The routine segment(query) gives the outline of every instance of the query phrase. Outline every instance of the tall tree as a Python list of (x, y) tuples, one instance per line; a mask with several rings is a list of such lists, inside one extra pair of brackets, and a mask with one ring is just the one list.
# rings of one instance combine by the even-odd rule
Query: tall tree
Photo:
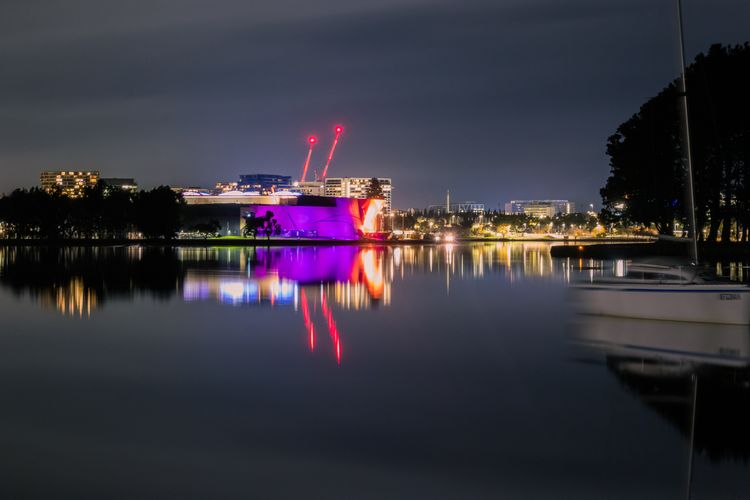
[[(699, 236), (703, 234), (702, 227), (708, 227), (708, 240), (715, 240), (720, 235), (723, 241), (728, 241), (733, 231), (741, 237), (750, 223), (750, 187), (748, 141), (750, 134), (750, 98), (747, 91), (750, 86), (750, 44), (732, 46), (713, 45), (706, 54), (699, 54), (687, 70), (688, 101), (695, 172), (696, 212)], [(611, 222), (652, 225), (661, 233), (670, 233), (675, 220), (685, 220), (687, 213), (685, 201), (685, 171), (681, 161), (679, 93), (676, 82), (672, 82), (656, 96), (650, 99), (608, 139), (607, 154), (610, 159), (610, 176), (601, 191), (603, 202), (603, 218)]]
[(366, 190), (366, 197), (376, 199), (384, 199), (385, 197), (381, 183), (379, 179), (375, 177), (371, 178)]
[(181, 196), (167, 186), (160, 186), (149, 191), (141, 191), (135, 196), (134, 205), (135, 225), (145, 238), (158, 238), (171, 239), (175, 237), (181, 226), (181, 219), (180, 215), (181, 207), (184, 202)]

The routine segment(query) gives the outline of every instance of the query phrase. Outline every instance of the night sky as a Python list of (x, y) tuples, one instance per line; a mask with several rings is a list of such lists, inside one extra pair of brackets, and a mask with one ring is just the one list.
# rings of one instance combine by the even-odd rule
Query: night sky
[[(39, 171), (47, 169), (98, 169), (105, 176), (134, 177), (144, 188), (160, 184), (212, 186), (216, 181), (236, 180), (238, 173), (279, 173), (299, 176), (306, 152), (305, 138), (312, 132), (321, 138), (313, 166), (322, 166), (336, 122), (346, 127), (329, 176), (392, 176), (395, 207), (408, 208), (440, 202), (449, 188), (454, 200), (476, 200), (494, 208), (511, 198), (569, 198), (580, 203), (599, 202), (598, 190), (608, 176), (605, 139), (646, 100), (679, 74), (673, 0), (514, 0), (435, 2), (412, 0), (365, 2), (339, 0), (252, 2), (245, 0), (130, 0), (126, 2), (99, 0), (0, 0), (0, 192), (37, 184)], [(750, 39), (750, 3), (746, 0), (685, 0), (688, 58), (715, 42), (740, 43)]]

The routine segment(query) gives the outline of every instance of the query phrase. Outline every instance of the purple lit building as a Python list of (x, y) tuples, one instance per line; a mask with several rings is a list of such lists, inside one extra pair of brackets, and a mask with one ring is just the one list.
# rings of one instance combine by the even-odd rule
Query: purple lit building
[(273, 195), (261, 195), (229, 193), (228, 195), (184, 195), (186, 206), (184, 212), (184, 227), (188, 229), (196, 224), (214, 221), (219, 223), (222, 235), (239, 235), (244, 233), (246, 227), (255, 227), (259, 237), (270, 235), (277, 237), (300, 238), (314, 238), (344, 240), (356, 240), (367, 234), (378, 232), (379, 216), (383, 208), (383, 199), (369, 199), (341, 198), (315, 196), (306, 196), (286, 192)]

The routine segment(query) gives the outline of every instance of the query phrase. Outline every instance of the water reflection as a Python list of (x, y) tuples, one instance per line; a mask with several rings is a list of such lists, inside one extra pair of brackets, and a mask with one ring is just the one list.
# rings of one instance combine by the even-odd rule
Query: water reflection
[(233, 306), (287, 307), (302, 313), (310, 351), (316, 350), (318, 332), (326, 332), (340, 364), (343, 350), (335, 309), (359, 311), (392, 304), (393, 285), (420, 271), (444, 275), (445, 293), (450, 294), (452, 280), (477, 279), (500, 274), (512, 284), (520, 279), (549, 278), (568, 280), (573, 266), (569, 261), (554, 261), (550, 255), (550, 245), (542, 243), (497, 244), (405, 246), (260, 247), (236, 248), (152, 248), (146, 247), (68, 248), (21, 247), (0, 250), (0, 283), (11, 288), (18, 295), (27, 294), (46, 308), (53, 308), (65, 316), (87, 317), (112, 298), (132, 299), (142, 291), (163, 298), (177, 296), (186, 302), (210, 301)]
[(79, 247), (67, 248), (45, 247), (10, 247), (0, 249), (0, 284), (8, 288), (17, 296), (28, 296), (46, 308), (54, 308), (62, 314), (77, 317), (86, 317), (113, 298), (131, 299), (143, 292), (155, 298), (166, 299), (174, 295), (183, 284), (183, 274), (175, 250), (167, 248), (144, 248), (136, 247), (92, 248)]
[(469, 245), (361, 247), (350, 246), (332, 247), (186, 248), (170, 249), (141, 247), (75, 248), (19, 247), (0, 248), (0, 283), (20, 293), (30, 293), (46, 305), (52, 305), (62, 313), (85, 316), (113, 297), (132, 298), (137, 291), (153, 292), (166, 298), (178, 291), (185, 301), (214, 300), (230, 304), (298, 305), (300, 286), (323, 285), (330, 300), (337, 305), (349, 309), (365, 309), (377, 304), (388, 305), (392, 299), (392, 284), (414, 273), (426, 271), (446, 275), (445, 286), (448, 292), (451, 280), (483, 277), (500, 273), (510, 282), (532, 278), (564, 279), (581, 263), (551, 259), (548, 243), (494, 243)]
[[(204, 248), (160, 248), (138, 247), (72, 248), (16, 247), (0, 248), (0, 285), (10, 288), (17, 295), (27, 294), (46, 308), (54, 308), (65, 316), (86, 317), (113, 298), (131, 299), (143, 292), (166, 299), (176, 295), (189, 302), (208, 300), (230, 305), (287, 306), (299, 310), (301, 289), (306, 288), (310, 297), (324, 293), (326, 299), (337, 307), (349, 310), (362, 310), (391, 305), (395, 286), (417, 272), (442, 274), (445, 293), (450, 294), (451, 286), (456, 280), (481, 279), (496, 275), (509, 283), (539, 279), (564, 283), (606, 275), (621, 275), (626, 266), (623, 260), (607, 262), (579, 259), (553, 259), (550, 254), (551, 244), (538, 242), (520, 243), (496, 243), (463, 245), (383, 246)], [(747, 278), (740, 263), (717, 264), (717, 272), (740, 281)]]
[[(15, 493), (3, 497), (106, 497), (109, 491), (132, 491), (136, 497), (231, 498), (247, 496), (249, 480), (253, 496), (295, 498), (320, 490), (332, 498), (362, 498), (364, 484), (371, 498), (468, 498), (555, 498), (562, 491), (573, 491), (576, 498), (681, 498), (687, 447), (695, 421), (696, 486), (705, 490), (695, 498), (741, 498), (747, 488), (748, 431), (743, 424), (750, 415), (747, 391), (750, 341), (744, 328), (590, 318), (577, 338), (601, 364), (571, 362), (564, 326), (573, 313), (564, 301), (566, 281), (623, 269), (623, 263), (551, 259), (547, 244), (492, 244), (470, 245), (199, 249), (128, 248), (86, 249), (0, 248), (0, 297), (4, 320), (0, 386), (4, 399), (5, 468)], [(692, 376), (699, 377), (697, 405), (693, 405)], [(99, 479), (96, 494), (90, 489), (92, 476)], [(31, 484), (43, 493), (24, 494)]]
[(576, 338), (580, 343), (603, 354), (606, 367), (617, 379), (624, 389), (635, 394), (649, 408), (655, 411), (679, 430), (692, 445), (691, 449), (706, 456), (712, 462), (735, 461), (746, 462), (750, 457), (750, 429), (747, 425), (750, 415), (750, 329), (746, 326), (690, 323), (601, 317), (582, 317), (578, 325)]

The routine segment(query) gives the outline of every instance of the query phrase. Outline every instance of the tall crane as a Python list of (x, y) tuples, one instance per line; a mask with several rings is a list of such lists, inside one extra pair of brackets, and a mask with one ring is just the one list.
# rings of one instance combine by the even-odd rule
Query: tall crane
[(328, 156), (327, 161), (324, 167), (321, 180), (325, 181), (328, 169), (331, 162), (337, 145), (340, 137), (343, 131), (343, 127), (341, 125), (337, 125), (334, 130), (335, 134), (333, 143)]
[(309, 148), (305, 163), (304, 163), (302, 175), (300, 181), (303, 182), (305, 181), (306, 174), (309, 167), (312, 152), (313, 148), (317, 141), (317, 139), (315, 136), (311, 136), (308, 138)]

